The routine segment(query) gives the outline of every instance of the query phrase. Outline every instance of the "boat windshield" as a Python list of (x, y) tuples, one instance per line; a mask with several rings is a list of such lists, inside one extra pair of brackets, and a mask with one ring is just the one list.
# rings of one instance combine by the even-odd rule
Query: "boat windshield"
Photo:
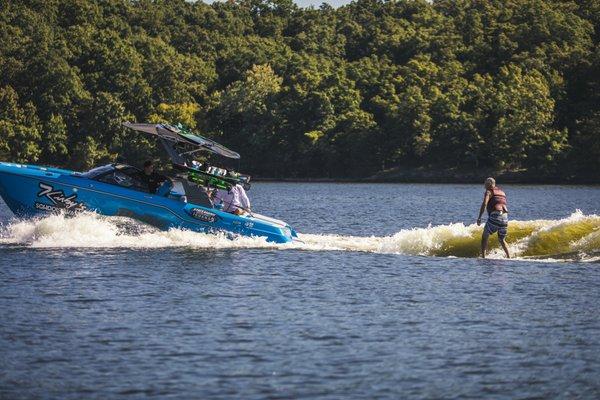
[[(139, 179), (143, 172), (136, 168), (126, 164), (109, 164), (94, 168), (88, 171), (77, 175), (81, 177), (86, 178), (143, 192), (149, 192), (147, 183)], [(211, 208), (214, 206), (205, 188), (195, 182), (191, 182), (184, 178), (175, 180), (181, 188), (187, 200), (191, 203)], [(171, 194), (170, 191), (167, 196)]]
[(82, 177), (90, 179), (93, 179), (103, 174), (113, 170), (116, 169), (114, 164), (108, 164), (106, 165), (97, 167), (90, 170), (80, 175)]

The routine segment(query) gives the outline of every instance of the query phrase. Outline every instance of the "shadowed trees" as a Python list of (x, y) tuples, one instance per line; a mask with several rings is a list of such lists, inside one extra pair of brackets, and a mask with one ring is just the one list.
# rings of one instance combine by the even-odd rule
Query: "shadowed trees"
[(159, 1), (26, 0), (17, 2), (0, 1), (0, 159), (84, 168), (122, 155), (134, 163), (157, 153), (152, 141), (123, 129), (120, 123), (127, 120), (182, 123), (243, 153), (242, 168), (250, 173), (276, 177), (362, 177), (393, 167), (476, 168), (562, 172), (566, 176), (594, 177), (600, 167), (600, 1), (573, 0), (357, 0), (343, 7), (298, 8), (291, 0), (242, 0), (209, 4), (181, 0)]

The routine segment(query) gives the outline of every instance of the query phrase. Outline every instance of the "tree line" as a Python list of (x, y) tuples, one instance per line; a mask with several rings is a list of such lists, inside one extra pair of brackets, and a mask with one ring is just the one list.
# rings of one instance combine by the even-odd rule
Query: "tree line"
[(122, 121), (181, 123), (242, 153), (242, 170), (269, 177), (363, 177), (398, 166), (458, 169), (486, 168), (498, 171), (537, 171), (544, 174), (600, 179), (600, 0), (357, 0), (336, 10), (325, 3), (317, 8), (299, 8), (290, 0), (239, 0), (209, 4), (179, 0), (0, 0), (0, 160), (39, 163), (83, 169), (121, 156), (134, 163), (160, 153), (151, 139), (124, 129)]

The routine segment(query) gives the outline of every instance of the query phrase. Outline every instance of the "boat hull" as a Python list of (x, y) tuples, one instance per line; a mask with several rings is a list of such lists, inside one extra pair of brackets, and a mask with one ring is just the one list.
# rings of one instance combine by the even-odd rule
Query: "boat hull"
[(291, 242), (295, 236), (293, 229), (281, 221), (251, 216), (240, 216), (170, 198), (138, 191), (97, 181), (76, 175), (72, 171), (28, 165), (7, 163), (0, 163), (0, 195), (11, 210), (17, 217), (24, 218), (59, 212), (71, 215), (84, 211), (90, 211), (109, 216), (126, 216), (150, 224), (164, 230), (172, 228), (187, 229), (205, 233), (226, 232), (236, 235), (263, 237), (272, 242), (281, 243)]

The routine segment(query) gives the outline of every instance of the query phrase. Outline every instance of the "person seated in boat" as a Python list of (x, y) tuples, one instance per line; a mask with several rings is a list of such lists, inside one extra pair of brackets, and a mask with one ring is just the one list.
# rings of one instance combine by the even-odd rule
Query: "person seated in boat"
[(234, 188), (238, 193), (240, 201), (240, 208), (246, 212), (251, 214), (251, 206), (249, 198), (246, 191), (242, 185), (240, 184), (236, 184)]
[[(159, 188), (161, 189), (161, 192), (165, 192), (165, 196), (173, 185), (169, 178), (163, 175), (156, 173), (154, 169), (155, 168), (153, 160), (147, 160), (143, 166), (143, 171), (140, 175), (140, 179), (147, 185), (149, 193), (156, 194), (161, 194), (157, 193)], [(165, 187), (167, 184), (169, 187)]]
[(230, 190), (218, 189), (214, 195), (214, 204), (221, 204), (223, 207), (223, 211), (239, 215), (242, 215), (247, 213), (251, 213), (251, 206), (250, 201), (243, 186), (238, 184), (232, 186)]

